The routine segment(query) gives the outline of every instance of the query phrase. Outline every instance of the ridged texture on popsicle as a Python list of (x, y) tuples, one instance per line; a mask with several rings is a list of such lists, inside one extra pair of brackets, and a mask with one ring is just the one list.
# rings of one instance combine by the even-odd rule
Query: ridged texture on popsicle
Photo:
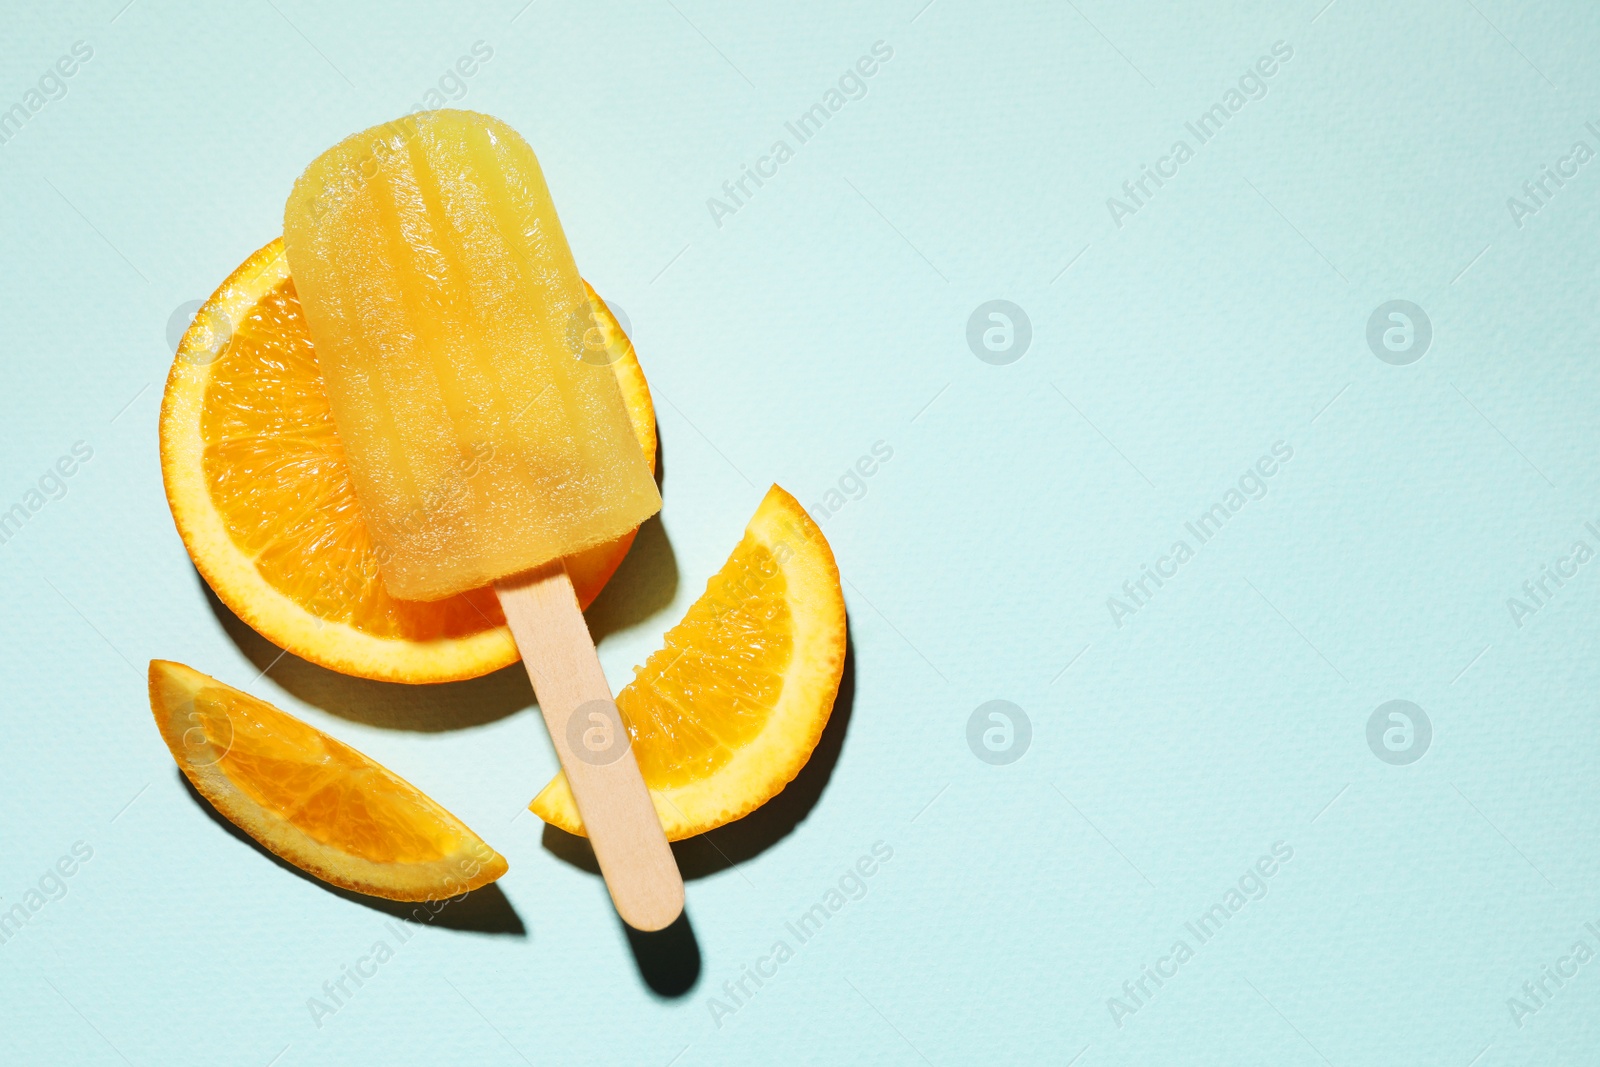
[(415, 115), (356, 134), (318, 157), (296, 183), (285, 210), (285, 247), (366, 523), (375, 539), (383, 584), (401, 599), (434, 600), (467, 590), (623, 534), (660, 509), (660, 497), (635, 437), (612, 369), (577, 359), (586, 296), (536, 157), (526, 142), (503, 122), (477, 113), (448, 110)]

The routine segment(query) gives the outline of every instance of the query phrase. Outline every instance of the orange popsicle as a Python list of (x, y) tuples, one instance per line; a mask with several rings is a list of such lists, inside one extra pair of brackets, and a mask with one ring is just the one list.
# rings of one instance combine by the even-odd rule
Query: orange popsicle
[(622, 535), (660, 509), (660, 499), (610, 368), (579, 359), (568, 326), (587, 306), (586, 296), (537, 159), (525, 140), (499, 120), (461, 110), (417, 115), (354, 135), (320, 156), (297, 181), (285, 209), (285, 247), (364, 517), (377, 546), (381, 577), (393, 596), (434, 601)]
[(380, 574), (389, 592), (402, 599), (435, 600), (493, 582), (618, 912), (637, 929), (660, 930), (682, 913), (684, 888), (561, 558), (629, 531), (660, 508), (660, 498), (631, 426), (612, 368), (583, 361), (568, 325), (587, 312), (587, 299), (537, 160), (524, 139), (500, 121), (478, 114), (447, 109), (358, 133), (321, 155), (297, 181), (285, 208), (285, 248), (362, 511), (376, 546)]

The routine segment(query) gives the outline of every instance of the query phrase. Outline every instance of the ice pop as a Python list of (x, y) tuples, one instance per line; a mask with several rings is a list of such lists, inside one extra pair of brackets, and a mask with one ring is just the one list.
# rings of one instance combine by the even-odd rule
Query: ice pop
[(438, 600), (622, 535), (659, 510), (660, 498), (630, 424), (612, 368), (583, 361), (567, 335), (588, 301), (536, 157), (526, 141), (501, 121), (471, 112), (438, 110), (351, 136), (319, 157), (296, 182), (285, 211), (285, 247), (363, 513), (376, 545), (381, 579), (394, 597), (411, 600)]
[(581, 360), (569, 324), (586, 310), (587, 298), (534, 152), (514, 130), (487, 115), (448, 110), (426, 113), (359, 133), (322, 154), (297, 181), (285, 208), (285, 248), (366, 525), (373, 535), (384, 586), (399, 599), (438, 599), (493, 582), (618, 911), (629, 924), (648, 931), (665, 927), (682, 913), (683, 886), (561, 558), (629, 531), (660, 508), (660, 498), (630, 424), (612, 368)]

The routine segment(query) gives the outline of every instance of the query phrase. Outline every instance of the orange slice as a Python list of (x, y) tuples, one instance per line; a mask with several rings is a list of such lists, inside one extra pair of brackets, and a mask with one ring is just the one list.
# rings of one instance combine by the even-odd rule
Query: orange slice
[[(817, 525), (789, 493), (773, 485), (720, 572), (616, 699), (629, 728), (633, 749), (669, 840), (682, 840), (747, 815), (782, 790), (806, 764), (829, 719), (841, 679), (846, 647), (846, 615), (835, 557)], [(544, 821), (574, 834), (583, 834), (582, 822), (563, 772), (558, 774), (529, 805)]]
[(455, 817), (415, 787), (357, 751), (275, 707), (178, 663), (153, 659), (149, 669), (150, 701), (157, 725), (183, 773), (216, 810), (282, 859), (329, 883), (366, 894), (407, 901), (441, 900), (493, 882), (508, 870), (505, 860)]
[[(198, 570), (225, 605), (265, 637), (306, 660), (350, 675), (398, 682), (439, 682), (475, 677), (512, 663), (519, 657), (492, 590), (486, 588), (434, 603), (406, 602), (389, 597), (377, 575), (377, 561), (357, 504), (280, 238), (245, 260), (200, 309), (184, 337), (167, 381), (160, 426), (162, 476), (178, 531)], [(653, 404), (632, 346), (604, 301), (589, 289), (594, 316), (581, 341), (615, 369), (639, 443), (654, 470), (656, 439)], [(632, 543), (632, 533), (567, 560), (579, 601), (587, 606), (609, 579)]]

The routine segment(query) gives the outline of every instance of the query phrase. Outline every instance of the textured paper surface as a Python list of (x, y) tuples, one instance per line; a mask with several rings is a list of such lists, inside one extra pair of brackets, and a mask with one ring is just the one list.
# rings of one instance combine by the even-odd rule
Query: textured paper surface
[[(1600, 533), (1595, 241), (1600, 152), (1599, 16), (1584, 3), (1015, 4), (739, 5), (356, 7), (288, 1), (234, 7), (116, 3), (7, 10), (0, 101), (28, 112), (0, 128), (0, 318), (6, 338), (1, 506), (27, 513), (0, 549), (6, 770), (0, 776), (0, 910), (40, 905), (0, 947), (0, 1061), (7, 1063), (622, 1063), (1580, 1063), (1594, 1047), (1600, 954), (1593, 764), (1600, 608)], [(665, 508), (590, 616), (611, 681), (620, 686), (705, 585), (771, 481), (813, 507), (845, 574), (853, 640), (851, 716), (829, 781), (792, 831), (753, 851), (728, 837), (683, 853), (699, 971), (691, 986), (631, 948), (596, 877), (549, 851), (525, 805), (557, 766), (525, 683), (513, 670), (470, 684), (416, 691), (330, 678), (218, 619), (174, 531), (160, 485), (155, 423), (172, 333), (236, 263), (275, 235), (294, 175), (339, 137), (433, 101), (501, 116), (536, 147), (583, 273), (629, 321), (660, 412)], [(426, 789), (509, 858), (501, 896), (409, 924), (284, 870), (216, 825), (183, 787), (145, 707), (148, 658), (177, 658), (306, 717)]]

